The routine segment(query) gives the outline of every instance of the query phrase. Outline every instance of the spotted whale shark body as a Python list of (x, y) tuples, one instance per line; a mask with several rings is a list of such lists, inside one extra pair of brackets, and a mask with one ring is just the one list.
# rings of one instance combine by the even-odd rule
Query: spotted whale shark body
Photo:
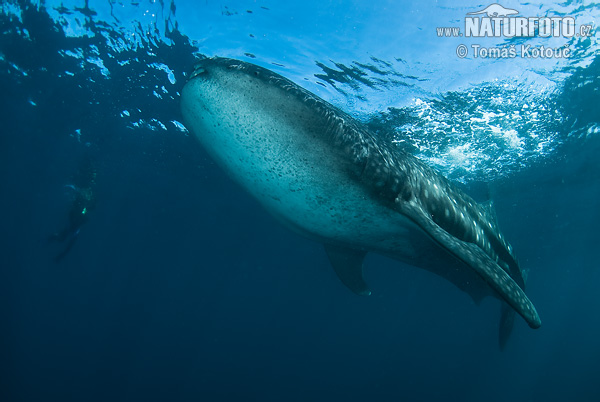
[(222, 167), (280, 221), (300, 234), (323, 243), (333, 268), (343, 283), (356, 293), (364, 295), (371, 294), (361, 273), (366, 252), (376, 252), (430, 271), (450, 281), (478, 301), (489, 294), (505, 302), (500, 338), (507, 338), (515, 311), (534, 329), (542, 324), (535, 308), (524, 292), (525, 281), (512, 249), (500, 232), (491, 208), (480, 205), (438, 173), (414, 157), (375, 136), (356, 120), (309, 92), (270, 70), (241, 61), (222, 58), (202, 59), (182, 91), (182, 112), (187, 126), (216, 161)]

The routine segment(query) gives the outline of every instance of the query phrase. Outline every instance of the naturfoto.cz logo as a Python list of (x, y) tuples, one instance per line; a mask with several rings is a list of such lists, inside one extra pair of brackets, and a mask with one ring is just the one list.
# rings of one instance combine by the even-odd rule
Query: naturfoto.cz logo
[[(574, 17), (519, 17), (517, 10), (507, 8), (495, 3), (479, 11), (466, 13), (463, 31), (460, 27), (436, 27), (438, 37), (492, 38), (497, 37), (513, 38), (518, 37), (562, 37), (567, 38), (592, 36), (592, 25), (583, 24), (577, 27)], [(517, 56), (527, 58), (565, 58), (570, 56), (570, 50), (568, 45), (555, 48), (544, 46), (520, 45), (518, 46), (512, 45), (500, 47), (486, 47), (475, 44), (471, 44), (472, 56), (476, 58), (513, 58)], [(469, 48), (462, 43), (456, 50), (457, 57), (463, 58), (469, 55)]]

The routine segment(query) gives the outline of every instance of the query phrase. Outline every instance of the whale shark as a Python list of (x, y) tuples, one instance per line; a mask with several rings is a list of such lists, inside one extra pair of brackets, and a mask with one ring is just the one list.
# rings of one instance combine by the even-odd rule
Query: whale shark
[(444, 278), (472, 297), (477, 303), (487, 296), (493, 296), (503, 302), (499, 341), (503, 347), (511, 331), (515, 311), (533, 328), (539, 328), (541, 322), (535, 307), (525, 293), (525, 277), (510, 245), (501, 232), (494, 212), (489, 204), (479, 204), (441, 174), (420, 160), (371, 132), (364, 124), (310, 92), (271, 70), (239, 60), (215, 57), (199, 60), (181, 93), (181, 108), (185, 125), (218, 164), (268, 211), (287, 227), (300, 234), (323, 244), (332, 267), (343, 284), (359, 295), (372, 294), (363, 276), (363, 260), (368, 252), (377, 253), (429, 271)]

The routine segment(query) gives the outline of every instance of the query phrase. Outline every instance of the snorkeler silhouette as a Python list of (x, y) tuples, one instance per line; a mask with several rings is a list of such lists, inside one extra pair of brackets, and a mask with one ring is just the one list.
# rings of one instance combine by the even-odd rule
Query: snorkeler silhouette
[(68, 214), (68, 221), (65, 227), (60, 231), (50, 236), (48, 241), (62, 243), (66, 243), (64, 248), (54, 259), (55, 262), (60, 262), (69, 252), (73, 246), (80, 232), (81, 227), (87, 222), (90, 213), (95, 207), (95, 199), (96, 169), (91, 158), (86, 157), (82, 162), (75, 176), (72, 184), (65, 186), (74, 190), (74, 199)]

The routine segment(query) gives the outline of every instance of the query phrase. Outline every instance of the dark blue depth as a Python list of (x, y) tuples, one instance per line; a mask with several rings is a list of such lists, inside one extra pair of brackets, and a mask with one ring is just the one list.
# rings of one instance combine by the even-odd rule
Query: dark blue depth
[[(375, 255), (367, 256), (365, 272), (374, 294), (362, 299), (344, 288), (333, 272), (321, 246), (286, 231), (216, 167), (194, 139), (168, 122), (181, 120), (177, 94), (193, 64), (196, 48), (174, 28), (167, 32), (173, 45), (147, 40), (143, 49), (103, 60), (111, 78), (79, 66), (74, 58), (61, 57), (59, 50), (97, 47), (100, 52), (110, 52), (101, 34), (121, 35), (108, 26), (88, 21), (95, 38), (68, 38), (44, 10), (25, 6), (22, 23), (0, 15), (0, 67), (0, 192), (0, 324), (0, 401), (464, 401), (600, 401), (598, 377), (600, 322), (598, 247), (597, 235), (600, 222), (600, 139), (598, 135), (569, 141), (552, 159), (492, 184), (499, 223), (515, 248), (523, 267), (529, 269), (528, 293), (542, 316), (543, 328), (533, 331), (519, 318), (506, 351), (497, 348), (498, 302), (490, 299), (476, 307), (467, 296), (435, 276)], [(576, 69), (556, 98), (566, 117), (564, 132), (600, 122), (600, 58), (589, 66)], [(158, 60), (174, 69), (176, 82), (166, 81), (164, 71), (150, 65)], [(74, 205), (88, 208), (85, 219), (68, 217)], [(162, 99), (151, 92), (164, 85)], [(27, 76), (16, 70), (11, 63), (27, 69)]]

